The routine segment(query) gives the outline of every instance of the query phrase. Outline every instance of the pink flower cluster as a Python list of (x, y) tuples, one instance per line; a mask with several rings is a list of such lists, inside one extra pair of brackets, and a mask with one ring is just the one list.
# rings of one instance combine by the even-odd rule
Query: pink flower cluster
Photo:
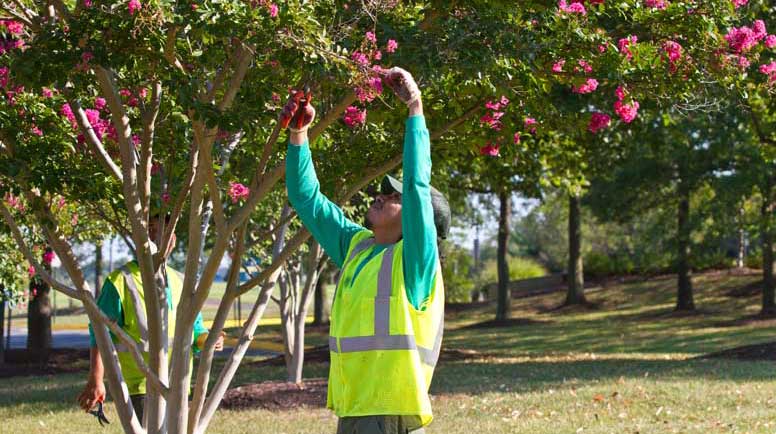
[(678, 43), (674, 41), (669, 40), (664, 42), (662, 46), (663, 50), (665, 53), (669, 63), (671, 72), (675, 72), (677, 68), (676, 65), (678, 61), (682, 59), (682, 46)]
[(343, 117), (343, 121), (349, 128), (353, 128), (357, 126), (365, 123), (367, 112), (365, 108), (363, 111), (354, 106), (350, 106), (346, 108), (345, 113)]
[(393, 39), (389, 39), (387, 42), (385, 50), (389, 53), (393, 53), (398, 47), (398, 42)]
[(573, 0), (569, 5), (566, 0), (559, 0), (558, 6), (559, 10), (566, 13), (573, 14), (586, 15), (587, 12), (585, 7), (580, 0)]
[(766, 64), (761, 65), (759, 69), (760, 72), (768, 76), (768, 81), (770, 85), (776, 84), (776, 61)]
[(128, 4), (128, 10), (130, 14), (130, 15), (134, 15), (137, 11), (141, 9), (142, 6), (139, 0), (130, 0)]
[(765, 40), (765, 46), (770, 49), (776, 48), (776, 35), (768, 35)]
[(242, 184), (234, 182), (229, 182), (229, 188), (227, 193), (231, 199), (233, 204), (238, 202), (248, 197), (250, 192), (249, 188)]
[(52, 264), (53, 260), (56, 258), (56, 254), (51, 250), (47, 250), (42, 256), (43, 262), (49, 265)]
[(510, 101), (507, 97), (502, 95), (498, 101), (488, 101), (484, 106), (491, 111), (480, 117), (481, 123), (496, 131), (500, 131), (503, 125), (500, 120), (505, 113), (502, 110), (507, 107)]
[(591, 65), (585, 60), (581, 58), (578, 62), (579, 67), (575, 67), (574, 70), (575, 72), (579, 72), (579, 68), (583, 68), (581, 69), (586, 73), (592, 73), (593, 69)]
[[(91, 127), (98, 139), (102, 141), (108, 139), (116, 141), (118, 138), (115, 128), (109, 120), (101, 117), (103, 111), (107, 114), (105, 99), (97, 97), (94, 103), (94, 109), (85, 109), (84, 112)], [(60, 110), (60, 114), (64, 116), (70, 123), (72, 128), (77, 131), (79, 127), (74, 114), (70, 105), (66, 103), (61, 106)], [(85, 141), (83, 134), (78, 134), (78, 143), (84, 143)]]
[(563, 71), (563, 67), (565, 64), (566, 60), (564, 59), (560, 59), (554, 63), (551, 69), (553, 73), (562, 73)]
[[(358, 100), (363, 103), (373, 101), (378, 95), (382, 94), (383, 88), (381, 76), (376, 75), (371, 75), (366, 78), (366, 83), (356, 87), (354, 91)], [(378, 65), (373, 70), (377, 73)]]
[(596, 112), (592, 114), (590, 121), (588, 125), (588, 131), (594, 134), (603, 129), (608, 128), (611, 122), (611, 117), (604, 113)]
[(735, 8), (737, 9), (742, 6), (746, 5), (748, 2), (748, 0), (732, 0), (732, 2)]
[(728, 43), (729, 48), (736, 54), (741, 54), (747, 52), (757, 45), (760, 40), (764, 39), (768, 36), (766, 30), (764, 21), (760, 20), (756, 20), (751, 28), (746, 26), (738, 28), (732, 27), (725, 37)]
[(4, 27), (6, 32), (13, 35), (18, 35), (23, 33), (24, 27), (22, 23), (16, 21), (10, 20), (0, 20), (0, 28)]
[(631, 103), (625, 103), (623, 102), (627, 94), (625, 90), (622, 86), (618, 86), (615, 92), (618, 99), (614, 104), (614, 110), (624, 123), (631, 123), (638, 115), (639, 103), (635, 100), (631, 99)]
[(572, 92), (579, 94), (586, 94), (594, 92), (598, 86), (598, 81), (593, 78), (588, 78), (585, 83), (579, 86), (572, 86)]
[(637, 36), (631, 35), (626, 38), (619, 39), (618, 43), (618, 47), (621, 53), (625, 55), (627, 60), (631, 60), (633, 56), (631, 49), (631, 47), (635, 46), (638, 40)]
[(8, 87), (10, 70), (6, 67), (0, 67), (0, 88), (4, 88)]
[(644, 4), (645, 4), (646, 7), (662, 10), (667, 8), (668, 4), (669, 3), (665, 0), (645, 0)]
[(4, 199), (7, 205), (12, 208), (20, 212), (24, 212), (26, 208), (24, 204), (18, 196), (14, 196), (11, 192), (7, 192)]
[(489, 142), (485, 146), (480, 147), (480, 155), (487, 156), (496, 157), (500, 155), (500, 145), (497, 143), (493, 143)]

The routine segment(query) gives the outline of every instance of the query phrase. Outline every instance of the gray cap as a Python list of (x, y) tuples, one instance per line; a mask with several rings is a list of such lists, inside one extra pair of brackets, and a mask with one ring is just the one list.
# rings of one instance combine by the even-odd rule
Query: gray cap
[[(432, 186), (430, 186), (432, 208), (434, 213), (434, 223), (436, 227), (438, 237), (444, 239), (447, 237), (451, 222), (451, 212), (449, 204), (444, 195)], [(394, 192), (402, 193), (402, 182), (387, 174), (381, 182), (381, 194), (390, 194)]]

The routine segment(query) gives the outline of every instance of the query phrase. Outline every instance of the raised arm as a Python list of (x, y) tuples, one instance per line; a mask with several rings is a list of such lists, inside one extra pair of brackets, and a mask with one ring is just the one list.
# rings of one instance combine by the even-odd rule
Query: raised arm
[(405, 69), (393, 68), (388, 71), (387, 82), (399, 98), (409, 106), (409, 116), (406, 122), (403, 154), (402, 208), (403, 266), (407, 296), (415, 308), (421, 309), (431, 292), (437, 266), (438, 252), (436, 240), (437, 236), (431, 199), (430, 185), (431, 167), (429, 132), (426, 128), (420, 92), (412, 76)]
[(281, 119), (289, 113), (294, 113), (286, 162), (286, 183), (289, 201), (306, 227), (338, 267), (342, 267), (352, 237), (364, 228), (348, 219), (340, 208), (323, 195), (313, 166), (307, 130), (314, 118), (315, 112), (313, 106), (295, 107), (296, 103), (292, 98), (281, 115)]

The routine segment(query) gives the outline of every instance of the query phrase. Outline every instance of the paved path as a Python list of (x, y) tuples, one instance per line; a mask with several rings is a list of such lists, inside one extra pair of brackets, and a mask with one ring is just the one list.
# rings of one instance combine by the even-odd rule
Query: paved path
[[(55, 330), (51, 332), (53, 339), (52, 348), (67, 348), (84, 349), (89, 347), (89, 334), (88, 330), (73, 330), (59, 331)], [(10, 344), (10, 348), (25, 348), (27, 339), (27, 329), (12, 329)], [(245, 355), (249, 356), (275, 356), (281, 354), (277, 352), (258, 348), (250, 348)], [(227, 358), (231, 352), (232, 348), (226, 347), (224, 351), (216, 354), (218, 358)]]

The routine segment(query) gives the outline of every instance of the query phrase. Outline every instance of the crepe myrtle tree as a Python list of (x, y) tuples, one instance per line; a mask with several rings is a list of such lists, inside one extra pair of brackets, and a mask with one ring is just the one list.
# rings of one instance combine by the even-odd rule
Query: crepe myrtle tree
[[(410, 53), (403, 56), (396, 47), (422, 37), (412, 29), (424, 10), (391, 2), (374, 2), (340, 11), (332, 3), (243, 1), (197, 2), (88, 0), (41, 2), (19, 0), (0, 6), (2, 49), (0, 53), (0, 172), (4, 192), (25, 199), (25, 211), (0, 202), (0, 211), (19, 249), (49, 286), (84, 303), (94, 331), (123, 430), (132, 433), (204, 433), (249, 345), (284, 262), (310, 237), (304, 229), (285, 235), (290, 218), (280, 210), (261, 206), (278, 191), (285, 167), (280, 125), (275, 119), (289, 88), (311, 82), (321, 116), (311, 130), (311, 139), (320, 138), (322, 151), (340, 155), (352, 163), (338, 172), (333, 198), (345, 200), (400, 162), (400, 140), (386, 150), (372, 146), (371, 137), (389, 137), (388, 129), (398, 130), (400, 114), (387, 103), (375, 111), (374, 121), (366, 124), (366, 107), (382, 91), (374, 63), (400, 62), (431, 82), (436, 70)], [(76, 233), (58, 219), (52, 203), (59, 196), (92, 212), (128, 241), (140, 268), (149, 327), (147, 360), (136, 343), (100, 311), (71, 246)], [(193, 374), (189, 367), (193, 321), (206, 300), (220, 262), (227, 252), (234, 258), (226, 289), (201, 357), (191, 403), (188, 399)], [(176, 312), (174, 352), (167, 354), (164, 343), (169, 325), (163, 318), (166, 304), (162, 270), (174, 232), (185, 232), (183, 293)], [(258, 285), (261, 289), (236, 346), (209, 392), (214, 347), (233, 300)], [(109, 331), (129, 349), (148, 382), (146, 425), (135, 416)], [(251, 280), (238, 284), (238, 270), (249, 234), (260, 234), (270, 240), (272, 260)], [(59, 282), (41, 264), (26, 236), (31, 230), (45, 240), (60, 260), (72, 283)], [(440, 111), (428, 117), (433, 139), (448, 133), (472, 113)], [(159, 215), (159, 246), (150, 242), (148, 229), (152, 215)], [(332, 150), (352, 138), (346, 153)], [(429, 99), (434, 99), (435, 88), (428, 88)], [(204, 260), (203, 243), (210, 254)]]

